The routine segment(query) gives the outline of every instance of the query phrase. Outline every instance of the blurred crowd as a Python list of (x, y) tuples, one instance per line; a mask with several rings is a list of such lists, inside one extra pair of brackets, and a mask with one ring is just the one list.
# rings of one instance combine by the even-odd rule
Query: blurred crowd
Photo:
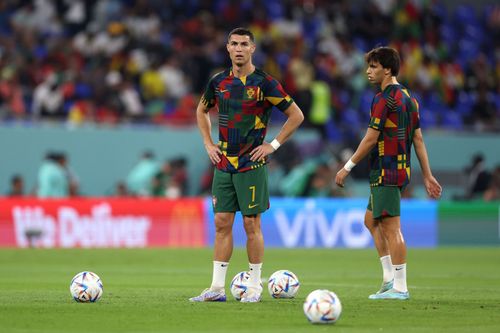
[(131, 123), (191, 125), (195, 122), (194, 111), (199, 97), (210, 75), (229, 64), (225, 44), (228, 31), (237, 26), (248, 26), (255, 34), (258, 45), (254, 60), (257, 65), (280, 80), (305, 113), (308, 125), (318, 129), (324, 139), (339, 142), (358, 135), (360, 127), (364, 129), (373, 93), (365, 78), (364, 53), (376, 45), (390, 45), (400, 50), (404, 63), (399, 80), (413, 90), (420, 103), (422, 124), (426, 127), (458, 130), (497, 131), (500, 127), (500, 5), (496, 3), (482, 7), (457, 3), (449, 7), (438, 1), (414, 0), (369, 0), (359, 6), (357, 1), (337, 0), (169, 0), (6, 0), (0, 2), (0, 121), (61, 121), (74, 125)]
[[(353, 151), (347, 148), (336, 154), (329, 153), (318, 146), (298, 148), (292, 140), (275, 152), (268, 161), (268, 183), (270, 194), (274, 196), (299, 197), (352, 197), (353, 182), (361, 180), (363, 187), (367, 187), (366, 173), (366, 161), (361, 163), (352, 171), (346, 187), (341, 190), (333, 181), (336, 173), (352, 155)], [(166, 159), (162, 162), (158, 161), (154, 153), (148, 150), (144, 152), (123, 178), (115, 184), (113, 190), (103, 195), (114, 197), (168, 198), (173, 199), (188, 196), (189, 181), (198, 183), (196, 196), (210, 196), (214, 169), (211, 163), (202, 174), (196, 177), (189, 177), (187, 166), (188, 160), (183, 156)], [(23, 175), (19, 174), (12, 175), (9, 188), (4, 194), (8, 197), (32, 196), (42, 198), (61, 198), (87, 196), (80, 191), (80, 179), (71, 166), (66, 152), (48, 151), (39, 167), (34, 188), (26, 190)], [(457, 175), (462, 188), (449, 199), (455, 200), (467, 200), (500, 201), (500, 164), (492, 170), (485, 168), (485, 156), (478, 152), (473, 156), (461, 175)], [(402, 192), (402, 197), (409, 198), (414, 197), (414, 183)], [(303, 150), (310, 152), (310, 156), (302, 156), (296, 152)]]
[[(187, 196), (188, 180), (187, 161), (183, 156), (167, 160), (162, 163), (158, 162), (153, 151), (145, 151), (137, 162), (124, 177), (124, 180), (117, 182), (114, 186), (114, 190), (106, 195), (117, 197), (142, 197), (177, 198)], [(11, 177), (9, 190), (4, 194), (9, 197), (32, 196), (43, 198), (60, 198), (86, 196), (80, 190), (80, 182), (79, 178), (70, 165), (66, 152), (48, 151), (39, 167), (34, 188), (25, 190), (24, 177), (20, 174), (15, 174)]]

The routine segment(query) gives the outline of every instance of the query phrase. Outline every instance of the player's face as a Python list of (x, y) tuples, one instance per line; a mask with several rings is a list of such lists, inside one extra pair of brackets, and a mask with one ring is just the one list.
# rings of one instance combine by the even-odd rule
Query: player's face
[(251, 41), (249, 36), (244, 35), (240, 35), (232, 34), (227, 44), (227, 49), (229, 53), (231, 61), (235, 65), (240, 67), (246, 64), (250, 61), (253, 54), (255, 50), (255, 44)]
[(375, 62), (371, 61), (368, 65), (366, 72), (368, 79), (372, 84), (380, 84), (388, 73), (390, 74), (390, 69), (384, 69), (380, 63), (379, 62)]

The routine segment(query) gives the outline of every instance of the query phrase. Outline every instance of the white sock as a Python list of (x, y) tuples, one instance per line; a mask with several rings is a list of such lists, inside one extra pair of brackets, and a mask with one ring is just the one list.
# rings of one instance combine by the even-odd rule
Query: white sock
[(220, 290), (225, 288), (225, 279), (228, 267), (228, 262), (213, 261), (213, 276), (212, 283), (210, 289), (215, 290)]
[(408, 291), (407, 287), (406, 276), (406, 262), (405, 264), (395, 265), (393, 265), (394, 269), (394, 284), (393, 288), (397, 290), (402, 292), (406, 292)]
[(385, 256), (381, 257), (380, 258), (380, 259), (383, 271), (383, 282), (385, 283), (391, 281), (394, 277), (394, 272), (390, 254)]
[(252, 287), (260, 289), (261, 288), (260, 283), (261, 285), (261, 273), (262, 263), (256, 264), (249, 263), (249, 269), (250, 267), (249, 276), (250, 274), (249, 281), (249, 286)]

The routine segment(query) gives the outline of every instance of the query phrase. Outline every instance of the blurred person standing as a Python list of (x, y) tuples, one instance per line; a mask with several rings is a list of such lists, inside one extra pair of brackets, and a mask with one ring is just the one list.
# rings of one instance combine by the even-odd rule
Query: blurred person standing
[(11, 177), (9, 191), (5, 194), (10, 197), (15, 197), (24, 196), (24, 180), (22, 176), (18, 174), (16, 174)]
[(365, 224), (372, 235), (383, 269), (383, 282), (379, 291), (369, 296), (369, 299), (410, 299), (406, 281), (406, 247), (400, 225), (400, 213), (401, 193), (410, 181), (411, 166), (410, 161), (412, 143), (415, 147), (415, 151), (420, 163), (425, 187), (430, 197), (439, 199), (442, 190), (440, 185), (431, 172), (426, 148), (420, 127), (418, 104), (405, 87), (399, 84), (396, 78), (400, 67), (400, 58), (397, 50), (387, 47), (377, 47), (366, 54), (368, 80), (373, 84), (380, 85), (381, 91), (373, 99), (368, 129), (354, 154), (336, 176), (336, 184), (341, 187), (352, 168), (370, 153), (370, 184), (371, 194), (365, 216)]
[(477, 198), (482, 197), (484, 193), (488, 187), (490, 182), (491, 176), (490, 172), (486, 169), (485, 164), (485, 159), (483, 153), (478, 153), (471, 157), (470, 165), (465, 168), (464, 173), (466, 180), (465, 196), (464, 199), (473, 199)]
[(58, 153), (52, 152), (48, 152), (38, 171), (37, 196), (41, 198), (58, 198), (67, 197), (69, 194), (69, 184), (65, 169), (61, 164)]
[(126, 179), (126, 184), (130, 194), (134, 195), (143, 196), (149, 196), (150, 190), (154, 176), (158, 173), (160, 167), (155, 159), (154, 153), (150, 151), (145, 151), (139, 161), (132, 169), (129, 173)]
[(156, 197), (166, 197), (166, 190), (171, 180), (172, 176), (172, 166), (170, 160), (166, 160), (162, 165), (159, 171), (155, 175), (152, 180), (150, 192), (151, 196)]
[(112, 196), (117, 197), (129, 197), (130, 195), (128, 191), (127, 187), (124, 181), (118, 181), (115, 185), (114, 194), (113, 192)]

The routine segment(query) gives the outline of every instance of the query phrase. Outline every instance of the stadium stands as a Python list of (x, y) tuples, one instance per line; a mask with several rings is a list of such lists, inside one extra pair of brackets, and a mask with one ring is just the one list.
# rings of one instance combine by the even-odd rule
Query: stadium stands
[[(273, 0), (249, 2), (216, 1), (170, 1), (167, 7), (161, 1), (147, 0), (142, 1), (126, 0), (67, 1), (34, 0), (30, 1), (1, 1), (0, 6), (0, 126), (6, 128), (19, 124), (37, 128), (47, 123), (83, 129), (113, 125), (122, 128), (154, 131), (160, 126), (194, 128), (194, 108), (209, 77), (216, 71), (228, 65), (224, 44), (227, 32), (236, 26), (248, 26), (254, 31), (258, 45), (255, 63), (280, 80), (308, 116), (313, 101), (310, 97), (315, 82), (326, 83), (331, 91), (331, 114), (325, 124), (312, 126), (313, 130), (319, 129), (325, 154), (338, 156), (344, 147), (352, 147), (364, 131), (374, 89), (368, 86), (365, 77), (364, 53), (378, 44), (389, 44), (399, 50), (405, 62), (399, 79), (419, 98), (421, 122), (427, 133), (456, 133), (485, 132), (497, 133), (500, 129), (500, 43), (500, 4), (478, 5), (474, 2), (432, 1), (371, 1), (365, 6), (358, 6), (356, 1), (293, 1)], [(108, 194), (115, 183), (114, 178), (105, 185), (91, 185), (90, 193)], [(129, 167), (141, 149), (154, 148), (155, 143), (147, 147), (135, 147), (134, 151), (125, 152)], [(26, 165), (2, 171), (5, 185), (12, 174), (25, 171)], [(194, 166), (190, 156), (189, 173), (197, 178), (204, 166)], [(84, 158), (80, 152), (67, 151), (76, 163)], [(300, 158), (312, 156), (307, 144), (303, 146)], [(278, 124), (282, 120), (277, 112), (272, 123)], [(96, 184), (106, 180), (99, 175), (94, 175)], [(458, 170), (451, 164), (439, 170)], [(189, 194), (197, 194), (196, 187), (191, 184)], [(38, 151), (35, 160), (39, 161), (44, 151)], [(91, 181), (83, 179), (83, 187)], [(58, 146), (39, 149), (63, 148)]]

